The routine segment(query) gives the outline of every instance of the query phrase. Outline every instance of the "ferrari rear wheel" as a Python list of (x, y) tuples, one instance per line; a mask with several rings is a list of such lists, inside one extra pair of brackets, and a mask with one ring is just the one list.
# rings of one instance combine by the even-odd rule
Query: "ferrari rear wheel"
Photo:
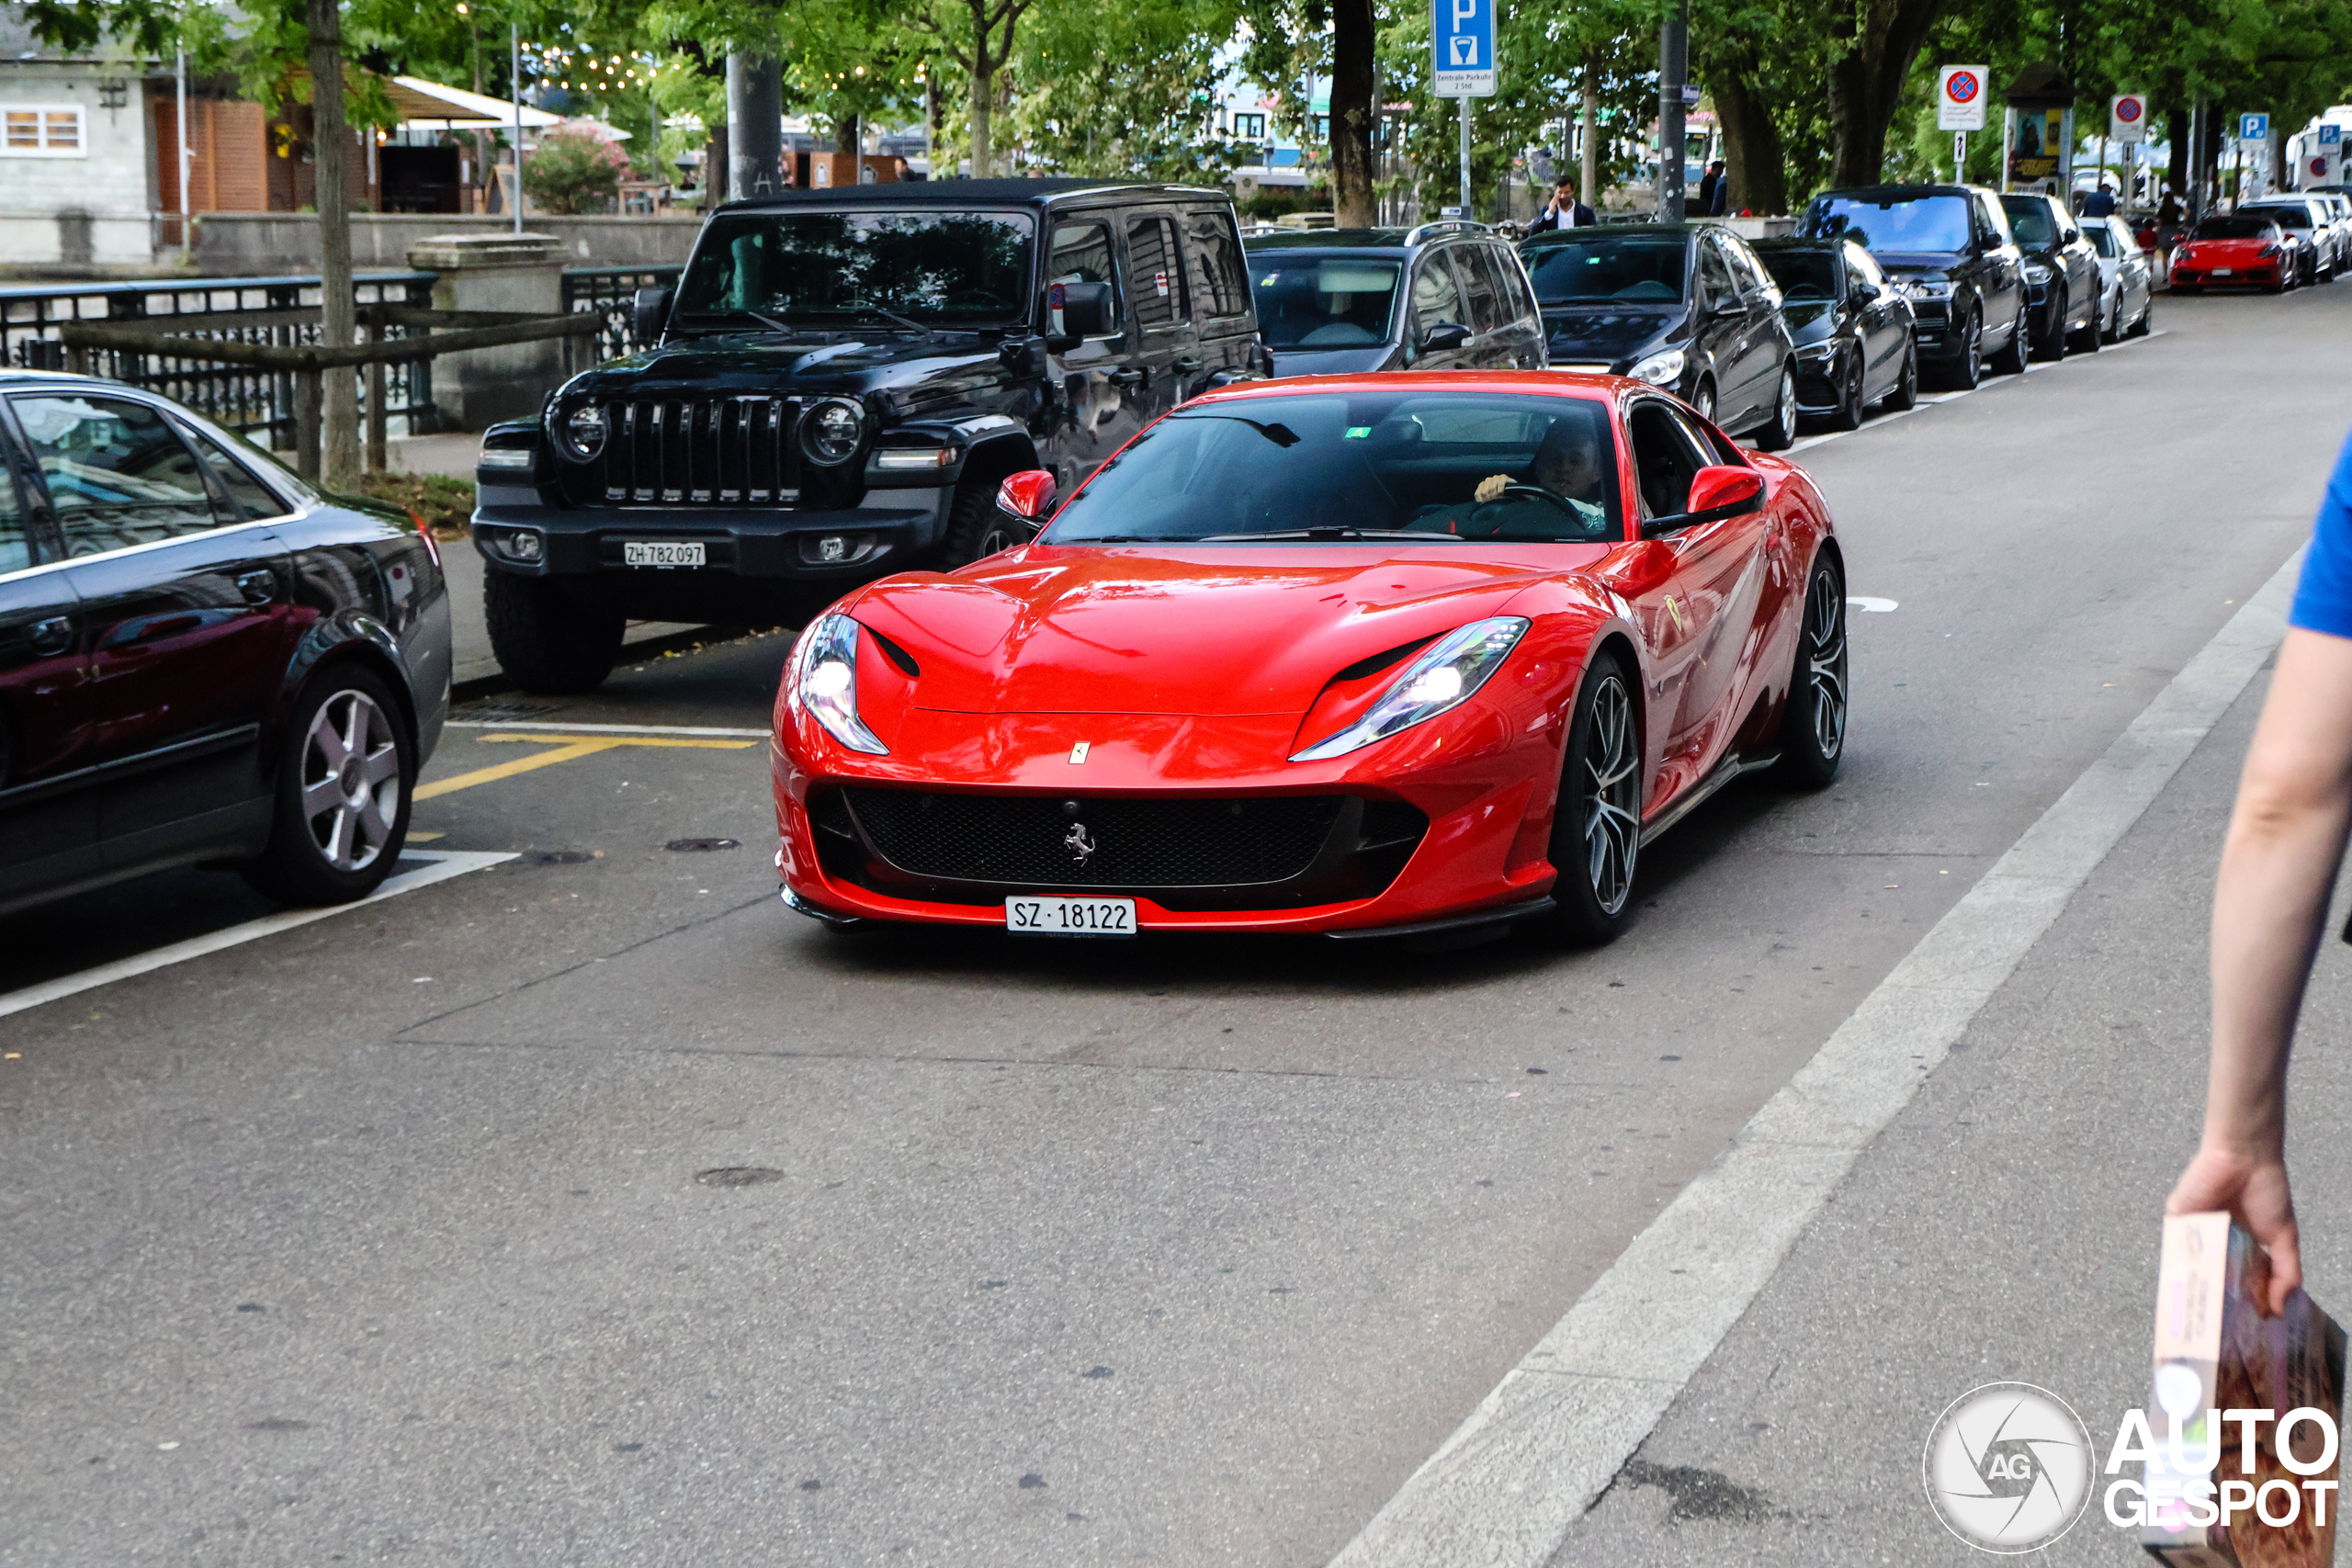
[(1849, 708), (1847, 610), (1842, 576), (1834, 559), (1816, 558), (1808, 584), (1792, 673), (1781, 728), (1779, 776), (1786, 785), (1817, 790), (1835, 781), (1842, 758)]
[(1628, 921), (1641, 837), (1642, 756), (1632, 684), (1616, 657), (1605, 654), (1595, 662), (1578, 694), (1569, 728), (1563, 788), (1553, 828), (1549, 856), (1559, 875), (1553, 896), (1558, 908), (1553, 920), (1562, 940), (1579, 945), (1599, 945), (1615, 939)]

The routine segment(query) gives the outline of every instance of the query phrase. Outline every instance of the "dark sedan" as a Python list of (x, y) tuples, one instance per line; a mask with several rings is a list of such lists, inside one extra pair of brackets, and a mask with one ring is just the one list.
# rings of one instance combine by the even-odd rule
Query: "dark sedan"
[(2077, 221), (2055, 197), (2037, 193), (2010, 193), (2000, 198), (2022, 256), (2033, 354), (2042, 359), (2061, 359), (2070, 346), (2087, 353), (2098, 349), (2101, 284), (2097, 251), (2082, 233)]
[(1917, 401), (1917, 374), (1914, 308), (1865, 250), (1845, 242), (1785, 239), (1759, 241), (1752, 247), (1781, 287), (1783, 315), (1796, 349), (1798, 401), (1801, 412), (1843, 431), (1857, 428), (1868, 409), (1883, 400), (1894, 409), (1909, 409)]
[(1826, 192), (1808, 203), (1801, 232), (1814, 238), (1847, 238), (1865, 246), (1914, 305), (1917, 319), (1915, 336), (1924, 368), (1944, 386), (1960, 389), (1975, 387), (1986, 364), (2007, 372), (2025, 369), (2029, 349), (2022, 254), (2012, 238), (1996, 192), (1964, 185), (1903, 185)]
[(438, 739), (451, 695), (450, 605), (434, 545), (390, 512), (322, 497), (249, 446), (170, 400), (100, 378), (0, 370), (0, 912), (179, 863), (232, 864), (263, 890), (292, 902), (331, 904), (366, 896), (388, 875), (403, 845), (415, 776)]
[(1586, 228), (1540, 233), (1520, 249), (1543, 310), (1552, 368), (1630, 376), (1668, 389), (1724, 431), (1751, 434), (1759, 449), (1777, 452), (1794, 441), (1797, 420), (1794, 353), (1772, 277), (1744, 240), (1717, 224)]

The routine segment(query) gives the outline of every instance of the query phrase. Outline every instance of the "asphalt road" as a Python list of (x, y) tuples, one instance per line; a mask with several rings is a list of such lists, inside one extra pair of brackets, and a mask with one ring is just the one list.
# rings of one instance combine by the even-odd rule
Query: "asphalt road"
[[(1639, 923), (1611, 949), (1571, 955), (1521, 942), (1424, 956), (1312, 942), (1025, 945), (989, 934), (831, 936), (778, 908), (758, 739), (644, 733), (599, 750), (553, 724), (761, 728), (786, 639), (772, 637), (635, 667), (593, 698), (476, 707), (428, 769), (415, 850), (515, 852), (492, 867), (0, 1018), (0, 1563), (1325, 1563), (2300, 544), (2342, 434), (2352, 287), (2280, 298), (2160, 301), (2157, 338), (2017, 378), (1804, 451), (1842, 526), (1854, 592), (1899, 607), (1854, 616), (1854, 731), (1842, 780), (1819, 796), (1722, 796), (1645, 857)], [(2202, 902), (2256, 688), (2204, 743), (1860, 1165), (1555, 1561), (1955, 1562), (1970, 1556), (1920, 1502), (1917, 1456), (1937, 1410), (1987, 1377), (2021, 1376), (2074, 1398), (2102, 1443), (2144, 1380), (2156, 1207), (2193, 1134), (2199, 1082)], [(190, 873), (0, 923), (12, 987), (255, 918), (234, 884)], [(2298, 1114), (2325, 1127), (2352, 1084), (2317, 1050), (2296, 1082)], [(2313, 1222), (2314, 1293), (2352, 1304), (2352, 1251)], [(2352, 1160), (2311, 1142), (2307, 1214), (2352, 1185)], [(2095, 1514), (2052, 1557), (2131, 1553)], [(2330, 1021), (2352, 1010), (2334, 956), (2312, 1005)], [(468, 784), (468, 775), (559, 751), (561, 761)]]

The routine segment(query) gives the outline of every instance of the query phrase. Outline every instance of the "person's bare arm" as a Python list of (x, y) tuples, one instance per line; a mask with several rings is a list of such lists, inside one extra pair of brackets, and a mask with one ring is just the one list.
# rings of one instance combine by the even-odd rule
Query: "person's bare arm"
[(2270, 1253), (2273, 1311), (2301, 1281), (2299, 1239), (2284, 1159), (2285, 1083), (2294, 1028), (2352, 817), (2352, 640), (2293, 627), (2288, 633), (2245, 769), (2222, 861), (2211, 928), (2212, 1041), (2207, 1112), (2199, 1149), (2167, 1200), (2171, 1214), (2225, 1209)]

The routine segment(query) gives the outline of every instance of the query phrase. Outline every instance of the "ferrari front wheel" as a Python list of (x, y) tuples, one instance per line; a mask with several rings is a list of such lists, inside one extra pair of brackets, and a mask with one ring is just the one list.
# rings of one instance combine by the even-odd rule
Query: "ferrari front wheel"
[(1628, 920), (1641, 837), (1642, 756), (1633, 683), (1615, 655), (1605, 654), (1595, 662), (1578, 694), (1569, 727), (1562, 790), (1552, 832), (1549, 856), (1559, 875), (1553, 895), (1557, 908), (1553, 922), (1561, 940), (1578, 945), (1599, 945), (1615, 939)]
[(1781, 729), (1779, 775), (1784, 784), (1802, 789), (1820, 789), (1833, 782), (1839, 769), (1847, 729), (1849, 704), (1847, 610), (1842, 577), (1834, 559), (1816, 558), (1804, 602), (1796, 654)]

